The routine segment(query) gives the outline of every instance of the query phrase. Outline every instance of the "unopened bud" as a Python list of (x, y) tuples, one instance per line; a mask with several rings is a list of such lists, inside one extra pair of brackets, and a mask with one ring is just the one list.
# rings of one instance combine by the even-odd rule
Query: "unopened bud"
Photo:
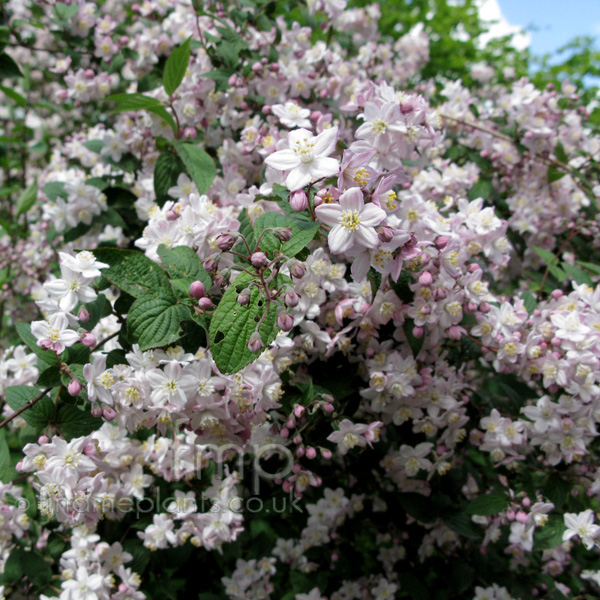
[(216, 245), (220, 250), (224, 251), (228, 251), (232, 249), (235, 244), (235, 238), (230, 234), (222, 234), (217, 237), (216, 241)]
[(72, 379), (69, 383), (67, 387), (68, 392), (72, 396), (78, 396), (82, 389), (82, 386), (80, 382), (76, 379)]
[(206, 295), (206, 290), (204, 284), (198, 280), (193, 282), (190, 286), (190, 295), (194, 298), (198, 300), (202, 298)]
[(205, 260), (204, 259), (203, 265), (206, 270), (210, 273), (215, 272), (217, 271), (218, 265), (217, 261), (212, 257)]
[(288, 307), (292, 308), (297, 306), (299, 302), (300, 298), (298, 294), (294, 291), (290, 290), (285, 294), (284, 299), (284, 304)]
[(41, 445), (49, 443), (50, 440), (49, 440), (48, 436), (44, 435), (41, 435), (38, 439), (37, 443), (39, 444), (37, 445)]
[(259, 332), (254, 332), (251, 336), (248, 344), (248, 348), (251, 352), (256, 353), (262, 350), (264, 345), (260, 336)]
[(78, 317), (79, 321), (83, 323), (88, 322), (90, 318), (90, 314), (88, 310), (84, 307), (83, 307), (79, 310), (78, 315)]
[(80, 340), (83, 345), (87, 347), (92, 347), (96, 345), (96, 340), (95, 336), (91, 333), (90, 332), (86, 332), (81, 338)]
[(313, 447), (307, 447), (306, 450), (305, 454), (306, 458), (312, 460), (316, 458), (317, 454), (316, 449)]
[(301, 418), (306, 409), (305, 408), (304, 406), (300, 405), (296, 405), (294, 408), (294, 414), (296, 418)]
[(116, 414), (115, 410), (111, 407), (106, 407), (102, 409), (102, 414), (105, 420), (110, 421), (114, 420), (116, 416)]
[(443, 250), (448, 244), (450, 240), (450, 237), (446, 236), (438, 236), (435, 240), (435, 245), (439, 250)]
[(93, 405), (91, 409), (91, 413), (93, 417), (98, 418), (102, 416), (102, 409), (99, 405), (95, 404), (96, 405)]
[(198, 302), (198, 306), (200, 309), (205, 311), (210, 309), (213, 307), (213, 303), (211, 299), (207, 297), (202, 297), (204, 298), (200, 298)]
[(290, 272), (291, 276), (298, 279), (302, 278), (305, 274), (306, 272), (306, 268), (300, 263), (296, 263), (290, 268)]
[(250, 289), (246, 288), (238, 295), (237, 300), (238, 304), (242, 306), (247, 306), (250, 302), (251, 295)]
[(300, 212), (306, 210), (308, 206), (308, 197), (306, 193), (302, 190), (297, 190), (291, 194), (289, 200), (291, 208), (295, 211)]
[(167, 211), (166, 215), (166, 219), (171, 222), (177, 220), (180, 216), (178, 212), (172, 209)]
[(390, 242), (393, 238), (394, 232), (393, 234), (393, 229), (387, 226), (382, 226), (377, 229), (378, 236), (381, 242), (386, 243)]
[(250, 260), (253, 266), (258, 269), (268, 266), (269, 260), (268, 258), (263, 252), (259, 251), (251, 254)]
[(419, 276), (419, 283), (424, 286), (430, 286), (433, 281), (433, 277), (430, 271), (423, 271)]
[(281, 227), (283, 228), (277, 228), (277, 229), (273, 231), (274, 236), (280, 241), (282, 242), (286, 242), (290, 240), (292, 236), (292, 231), (290, 228), (286, 227)]
[(294, 324), (294, 319), (289, 313), (281, 312), (277, 318), (277, 323), (280, 329), (285, 332), (289, 332), (292, 328)]

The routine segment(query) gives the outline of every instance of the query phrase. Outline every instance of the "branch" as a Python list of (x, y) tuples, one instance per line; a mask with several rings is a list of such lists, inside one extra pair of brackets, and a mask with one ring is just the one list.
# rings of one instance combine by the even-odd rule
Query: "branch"
[(9, 423), (15, 418), (30, 408), (31, 408), (39, 401), (49, 392), (51, 391), (52, 387), (49, 387), (42, 391), (38, 396), (27, 403), (13, 414), (0, 423), (0, 429), (7, 425)]

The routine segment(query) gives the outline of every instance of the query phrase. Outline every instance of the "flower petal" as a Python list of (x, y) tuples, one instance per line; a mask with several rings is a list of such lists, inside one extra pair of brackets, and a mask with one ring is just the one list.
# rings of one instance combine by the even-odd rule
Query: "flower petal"
[(364, 226), (361, 222), (358, 226), (355, 231), (355, 235), (357, 240), (364, 246), (368, 248), (373, 248), (377, 247), (379, 243), (379, 239), (377, 234), (374, 228)]
[(320, 179), (320, 178), (333, 176), (338, 174), (339, 170), (339, 161), (333, 158), (321, 157), (317, 157), (309, 165), (313, 180)]
[(315, 209), (316, 214), (320, 221), (328, 225), (333, 226), (338, 225), (343, 209), (337, 204), (330, 203), (332, 204), (322, 204)]
[(314, 145), (313, 150), (315, 156), (329, 156), (335, 149), (338, 137), (338, 127), (336, 126), (324, 130), (317, 136), (313, 140)]
[(348, 190), (341, 195), (339, 199), (340, 205), (344, 210), (348, 210), (357, 211), (361, 214), (360, 218), (362, 223), (362, 213), (364, 206), (364, 200), (362, 191), (357, 187), (353, 187)]
[(352, 247), (354, 242), (353, 238), (352, 231), (337, 224), (330, 232), (328, 238), (328, 242), (331, 252), (336, 253), (340, 253), (344, 252)]
[(361, 224), (369, 227), (373, 227), (379, 225), (386, 218), (386, 214), (384, 210), (373, 204), (369, 204), (362, 210), (360, 214), (360, 218)]
[(272, 168), (280, 170), (287, 170), (292, 169), (300, 165), (300, 160), (292, 150), (287, 149), (285, 150), (277, 151), (266, 158), (265, 163)]
[(308, 165), (302, 164), (292, 170), (288, 175), (286, 179), (286, 185), (291, 192), (295, 191), (300, 189), (307, 185), (311, 182), (311, 174)]

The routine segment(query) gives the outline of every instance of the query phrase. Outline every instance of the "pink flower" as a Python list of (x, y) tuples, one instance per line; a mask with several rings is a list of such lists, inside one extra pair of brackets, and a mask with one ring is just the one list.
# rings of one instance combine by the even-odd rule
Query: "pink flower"
[(345, 252), (356, 246), (361, 250), (365, 248), (375, 248), (380, 244), (375, 227), (385, 220), (387, 214), (382, 209), (373, 204), (365, 206), (362, 191), (356, 187), (352, 187), (340, 196), (339, 204), (322, 204), (316, 208), (317, 217), (326, 224), (332, 226), (328, 239), (329, 247), (332, 253), (340, 253)]
[(267, 165), (276, 170), (283, 171), (289, 171), (285, 183), (289, 190), (293, 192), (319, 179), (336, 175), (339, 169), (339, 161), (328, 156), (335, 150), (338, 134), (338, 127), (332, 127), (315, 136), (309, 131), (305, 129), (299, 129), (288, 133), (288, 149), (278, 151), (269, 156), (265, 161)]

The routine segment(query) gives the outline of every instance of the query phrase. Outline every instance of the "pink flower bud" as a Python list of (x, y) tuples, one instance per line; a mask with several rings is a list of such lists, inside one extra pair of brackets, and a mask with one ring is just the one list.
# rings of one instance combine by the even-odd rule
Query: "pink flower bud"
[(178, 219), (180, 215), (179, 214), (177, 211), (170, 209), (172, 210), (167, 211), (166, 216), (167, 220), (172, 222)]
[(218, 265), (217, 261), (213, 258), (207, 258), (209, 259), (204, 260), (203, 265), (205, 268), (209, 273), (217, 271)]
[(188, 126), (190, 127), (185, 127), (183, 130), (182, 135), (184, 139), (190, 139), (188, 140), (196, 139), (198, 135), (197, 129), (194, 127)]
[(447, 236), (438, 236), (435, 240), (435, 245), (439, 250), (443, 250), (448, 244), (450, 240), (451, 239)]
[(328, 403), (324, 403), (322, 406), (322, 408), (324, 412), (329, 414), (333, 412), (334, 411), (334, 407), (332, 404)]
[(258, 269), (265, 267), (269, 264), (269, 259), (263, 252), (259, 251), (251, 254), (250, 260), (253, 266)]
[(285, 427), (283, 428), (282, 428), (280, 432), (280, 436), (282, 439), (286, 439), (288, 438), (290, 433), (288, 429)]
[(277, 323), (280, 329), (285, 332), (289, 332), (292, 328), (294, 324), (294, 320), (292, 316), (288, 313), (283, 312), (278, 315), (277, 319)]
[(71, 396), (78, 396), (82, 389), (82, 386), (80, 382), (76, 379), (72, 379), (69, 383), (67, 387), (68, 391)]
[(306, 269), (302, 264), (298, 263), (296, 263), (291, 267), (290, 272), (291, 276), (298, 279), (302, 278), (305, 274), (306, 273)]
[(424, 334), (424, 328), (421, 326), (414, 326), (412, 332), (414, 337), (418, 339), (422, 338)]
[(288, 307), (292, 308), (298, 305), (300, 298), (298, 294), (294, 291), (292, 290), (288, 290), (284, 297), (284, 304)]
[(520, 523), (525, 523), (527, 520), (527, 513), (526, 513), (523, 511), (518, 511), (516, 515), (516, 520)]
[(15, 470), (20, 473), (24, 472), (23, 469), (23, 460), (20, 460), (15, 466)]
[(315, 123), (321, 118), (322, 114), (320, 111), (316, 110), (314, 112), (313, 110), (310, 116), (310, 120)]
[(328, 460), (331, 459), (332, 455), (332, 452), (328, 449), (321, 448), (321, 455), (324, 459)]
[(212, 301), (211, 299), (207, 297), (202, 297), (204, 298), (200, 298), (198, 302), (198, 306), (201, 310), (205, 311), (210, 309), (214, 306)]
[(110, 421), (114, 420), (116, 416), (116, 414), (115, 410), (111, 407), (106, 406), (108, 407), (103, 408), (102, 413), (105, 420)]
[(290, 240), (292, 236), (292, 231), (290, 228), (286, 227), (281, 227), (283, 228), (277, 228), (277, 229), (273, 231), (273, 233), (278, 240), (282, 242), (286, 242)]
[(87, 347), (91, 347), (95, 346), (97, 342), (95, 337), (92, 333), (88, 332), (86, 332), (81, 338), (80, 340), (83, 345)]
[(228, 251), (232, 249), (235, 244), (235, 238), (230, 234), (220, 234), (216, 240), (216, 245), (219, 249), (223, 251)]
[(251, 352), (255, 353), (261, 351), (264, 345), (260, 336), (259, 332), (254, 332), (251, 336), (248, 344), (248, 348)]
[(99, 405), (95, 404), (94, 404), (91, 409), (91, 413), (93, 417), (98, 418), (102, 416), (102, 409)]
[(249, 304), (251, 296), (250, 295), (250, 290), (246, 288), (237, 296), (237, 301), (241, 306), (245, 306)]
[(268, 106), (262, 106), (262, 113), (266, 116), (270, 115), (272, 112), (271, 106), (266, 105)]
[(87, 456), (93, 456), (96, 452), (96, 446), (92, 443), (86, 443), (83, 449), (83, 453)]
[(313, 447), (308, 447), (305, 454), (306, 458), (310, 459), (311, 460), (315, 459), (317, 455), (316, 449)]
[(206, 294), (206, 290), (204, 284), (198, 280), (193, 282), (190, 286), (190, 294), (193, 298), (198, 299), (203, 298)]
[(255, 62), (251, 67), (252, 71), (257, 74), (261, 72), (263, 68), (263, 65), (259, 62)]
[(528, 507), (531, 505), (531, 501), (530, 498), (526, 497), (522, 499), (522, 504), (524, 507)]
[(293, 210), (299, 212), (306, 210), (308, 206), (308, 196), (304, 190), (299, 190), (292, 192), (289, 198), (290, 205)]
[(380, 241), (383, 243), (389, 242), (393, 239), (394, 233), (392, 228), (387, 226), (382, 226), (377, 229), (377, 233)]
[(47, 435), (41, 435), (38, 439), (37, 443), (40, 445), (46, 444), (50, 441)]
[(79, 310), (78, 314), (78, 318), (80, 322), (84, 323), (88, 322), (90, 318), (90, 314), (88, 310), (84, 307), (83, 307)]
[(289, 429), (291, 429), (295, 428), (296, 424), (294, 417), (289, 417), (286, 423), (286, 427)]
[(305, 411), (306, 410), (304, 406), (300, 405), (296, 405), (294, 408), (294, 414), (296, 418), (301, 418)]
[(430, 286), (433, 281), (433, 277), (430, 271), (423, 271), (419, 276), (419, 283), (424, 286)]
[(296, 450), (296, 452), (295, 453), (297, 457), (303, 457), (305, 453), (305, 449), (301, 446), (299, 446)]

